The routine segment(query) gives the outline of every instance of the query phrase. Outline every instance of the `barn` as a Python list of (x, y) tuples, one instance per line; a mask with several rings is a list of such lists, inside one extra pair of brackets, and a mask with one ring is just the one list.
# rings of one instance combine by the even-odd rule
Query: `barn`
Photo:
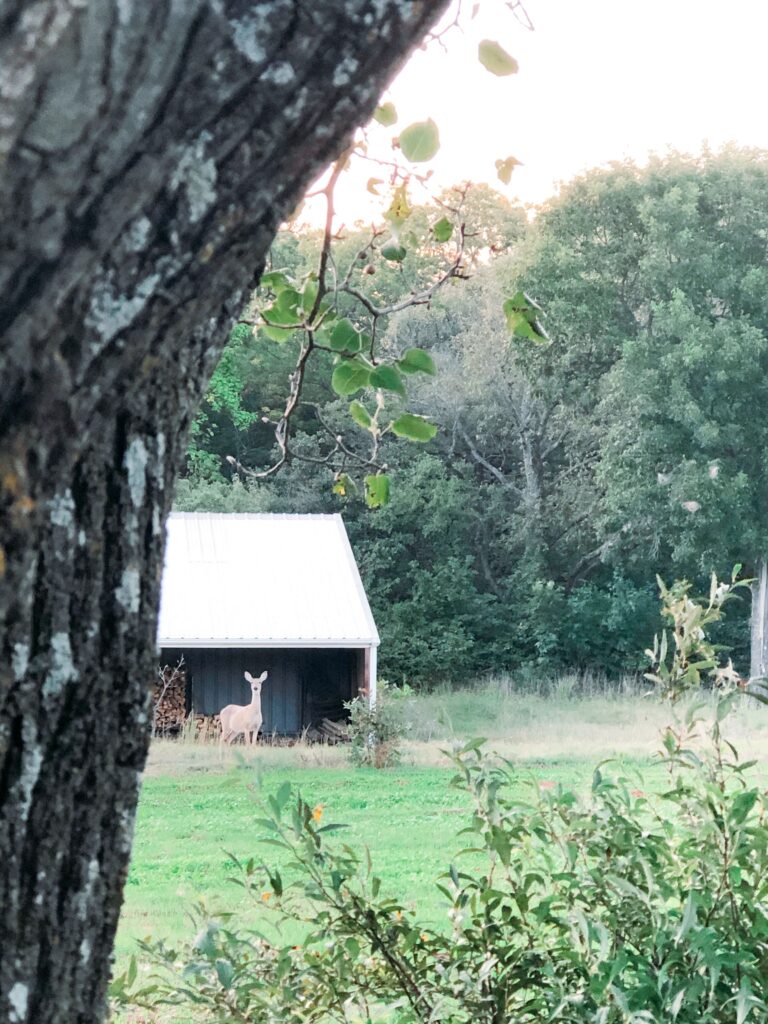
[(175, 665), (183, 655), (187, 682), (187, 710), (211, 716), (230, 703), (247, 704), (251, 693), (243, 672), (270, 673), (262, 691), (263, 734), (294, 735), (326, 718), (336, 720), (344, 715), (343, 702), (365, 691), (375, 697), (378, 635), (341, 515), (300, 515), (175, 513), (168, 517), (166, 551), (162, 582), (158, 640), (162, 664)]

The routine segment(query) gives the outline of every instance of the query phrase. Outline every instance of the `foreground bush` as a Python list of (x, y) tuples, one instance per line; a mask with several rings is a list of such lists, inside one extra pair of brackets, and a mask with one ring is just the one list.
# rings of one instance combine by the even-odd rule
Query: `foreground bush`
[(410, 726), (406, 718), (406, 704), (412, 691), (407, 687), (400, 690), (389, 686), (386, 682), (379, 681), (377, 697), (374, 703), (365, 696), (358, 696), (344, 705), (349, 712), (348, 733), (350, 740), (350, 760), (355, 766), (381, 768), (393, 767), (401, 762), (402, 756), (402, 744), (409, 730)]
[(654, 679), (673, 701), (707, 676), (715, 684), (714, 698), (689, 709), (663, 736), (663, 776), (649, 793), (645, 783), (597, 768), (586, 800), (562, 787), (550, 790), (532, 786), (527, 800), (513, 792), (514, 766), (484, 753), (482, 741), (473, 741), (454, 755), (455, 785), (471, 794), (474, 810), (462, 834), (465, 846), (438, 885), (446, 900), (447, 927), (437, 931), (420, 921), (417, 914), (383, 892), (365, 851), (326, 842), (342, 826), (323, 823), (323, 808), (310, 806), (287, 785), (269, 800), (269, 816), (257, 822), (269, 843), (287, 853), (292, 879), (254, 861), (242, 866), (241, 883), (278, 926), (302, 927), (302, 945), (274, 945), (254, 930), (235, 929), (225, 915), (216, 921), (202, 919), (194, 943), (176, 950), (159, 943), (142, 947), (156, 970), (150, 984), (137, 988), (135, 966), (113, 985), (116, 1000), (150, 1007), (170, 1003), (195, 1008), (196, 1019), (244, 1024), (390, 1020), (400, 1022), (508, 1022), (738, 1024), (768, 1020), (768, 831), (765, 793), (751, 782), (749, 768), (723, 736), (720, 727), (740, 697), (739, 681), (729, 664), (722, 669), (704, 634), (732, 589), (714, 582), (708, 603), (692, 602), (685, 584), (662, 590), (673, 639), (662, 636), (653, 647)]

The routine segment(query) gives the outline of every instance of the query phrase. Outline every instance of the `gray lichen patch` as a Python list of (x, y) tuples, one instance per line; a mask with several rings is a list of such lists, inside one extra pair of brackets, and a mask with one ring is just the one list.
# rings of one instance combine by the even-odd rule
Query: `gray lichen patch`
[(43, 694), (46, 699), (58, 694), (69, 683), (75, 680), (78, 674), (73, 658), (69, 634), (64, 632), (58, 632), (51, 637), (51, 666), (43, 684)]
[(75, 894), (73, 902), (74, 903), (77, 915), (80, 920), (86, 920), (95, 885), (100, 875), (100, 866), (99, 862), (96, 858), (92, 858), (87, 865), (86, 875), (82, 886), (79, 891)]
[(122, 575), (121, 582), (115, 593), (116, 600), (126, 611), (132, 614), (137, 614), (140, 606), (140, 575), (137, 569), (125, 569)]
[(43, 756), (35, 726), (29, 720), (25, 720), (22, 725), (23, 748), (21, 770), (18, 781), (20, 799), (17, 815), (20, 821), (26, 821), (29, 813), (34, 789), (39, 777), (43, 761)]
[(236, 48), (241, 54), (254, 63), (262, 63), (266, 60), (267, 52), (261, 41), (263, 33), (264, 20), (253, 14), (248, 17), (230, 22), (233, 33), (233, 40)]
[(146, 489), (146, 476), (149, 454), (143, 439), (135, 436), (131, 441), (126, 450), (124, 458), (124, 466), (126, 471), (131, 502), (134, 508), (139, 508), (143, 505)]
[(74, 517), (75, 507), (72, 492), (68, 489), (63, 492), (54, 496), (50, 501), (49, 505), (50, 509), (50, 520), (53, 525), (71, 531), (74, 525)]
[(262, 81), (266, 83), (270, 83), (280, 87), (285, 86), (292, 82), (295, 78), (295, 71), (292, 65), (285, 61), (278, 61), (269, 67), (262, 76)]
[(94, 331), (100, 340), (91, 346), (93, 353), (97, 354), (105, 344), (112, 340), (116, 335), (129, 326), (144, 309), (161, 280), (160, 274), (150, 274), (138, 284), (131, 295), (121, 294), (114, 289), (111, 274), (97, 280), (92, 293), (88, 312), (85, 318), (85, 326)]
[(189, 215), (191, 223), (197, 223), (215, 203), (217, 195), (214, 187), (217, 179), (217, 170), (213, 158), (205, 156), (205, 148), (212, 138), (209, 132), (203, 131), (194, 142), (185, 148), (182, 153), (170, 182), (171, 190), (175, 192), (183, 187), (189, 209)]
[(333, 80), (334, 87), (339, 88), (349, 85), (351, 83), (353, 74), (359, 68), (359, 62), (351, 56), (346, 56), (339, 64), (334, 71)]
[(8, 996), (8, 1000), (11, 1010), (9, 1021), (13, 1024), (18, 1024), (26, 1020), (29, 994), (28, 986), (21, 981), (17, 981), (10, 990)]
[(145, 216), (141, 216), (132, 222), (129, 226), (126, 235), (127, 245), (132, 252), (141, 252), (146, 246), (152, 226), (150, 220)]
[(26, 674), (28, 666), (30, 649), (28, 644), (20, 642), (14, 644), (12, 659), (12, 668), (15, 680), (20, 681)]

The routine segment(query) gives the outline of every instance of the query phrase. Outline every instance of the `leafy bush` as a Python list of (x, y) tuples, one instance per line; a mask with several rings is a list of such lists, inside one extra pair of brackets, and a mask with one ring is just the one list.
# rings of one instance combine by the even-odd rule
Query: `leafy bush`
[(744, 686), (729, 665), (721, 666), (704, 630), (719, 618), (734, 586), (713, 581), (708, 601), (694, 602), (685, 583), (662, 589), (665, 613), (672, 626), (672, 644), (662, 635), (653, 646), (651, 678), (673, 702), (707, 675), (715, 685), (714, 700), (692, 705), (663, 734), (661, 785), (612, 773), (598, 765), (586, 800), (569, 790), (530, 783), (527, 798), (519, 797), (514, 765), (484, 753), (482, 740), (473, 740), (452, 756), (456, 771), (453, 783), (471, 796), (474, 810), (462, 834), (465, 846), (437, 884), (446, 901), (450, 926), (444, 931), (431, 928), (399, 900), (384, 893), (366, 852), (349, 845), (327, 845), (327, 836), (344, 826), (323, 823), (323, 807), (312, 807), (286, 784), (268, 802), (268, 815), (258, 822), (269, 844), (283, 851), (296, 875), (290, 879), (253, 860), (242, 866), (240, 883), (278, 926), (302, 930), (302, 944), (275, 946), (254, 930), (234, 930), (227, 918), (201, 921), (197, 939), (180, 949), (144, 944), (157, 976), (137, 990), (135, 966), (114, 983), (115, 999), (144, 1005), (189, 1004), (211, 1021), (321, 1022), (340, 1021), (452, 1022), (560, 1021), (569, 1024), (742, 1024), (768, 1020), (768, 799), (720, 730)]
[(379, 681), (376, 700), (373, 704), (364, 696), (359, 696), (343, 705), (350, 711), (348, 730), (351, 742), (349, 759), (357, 766), (366, 766), (380, 769), (394, 766), (400, 763), (402, 755), (401, 743), (410, 728), (405, 717), (403, 700), (407, 693), (390, 687), (386, 682)]
[(702, 716), (695, 710), (665, 736), (663, 761), (667, 774), (660, 793), (652, 796), (641, 783), (597, 769), (586, 802), (567, 789), (531, 789), (526, 800), (510, 790), (513, 766), (483, 754), (480, 742), (469, 743), (455, 758), (456, 784), (472, 795), (475, 809), (465, 831), (467, 846), (438, 884), (447, 901), (450, 928), (444, 933), (422, 923), (401, 901), (384, 894), (363, 850), (326, 844), (327, 835), (342, 826), (323, 823), (322, 809), (293, 798), (288, 785), (269, 801), (269, 816), (258, 823), (300, 871), (293, 881), (252, 861), (242, 867), (242, 885), (282, 925), (300, 925), (306, 937), (300, 946), (273, 946), (255, 931), (231, 929), (228, 921), (201, 921), (198, 937), (188, 947), (143, 946), (160, 972), (149, 987), (130, 996), (135, 1002), (193, 1004), (211, 1020), (306, 1022), (368, 1020), (479, 1022), (560, 1020), (570, 1022), (723, 1022), (765, 1020), (768, 1009), (768, 836), (765, 793), (747, 781), (747, 768), (717, 736), (709, 735), (707, 752), (700, 747)]

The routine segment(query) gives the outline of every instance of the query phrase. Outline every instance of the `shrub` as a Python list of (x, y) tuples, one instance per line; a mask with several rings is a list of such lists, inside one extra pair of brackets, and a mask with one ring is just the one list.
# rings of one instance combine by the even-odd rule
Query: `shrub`
[(675, 1021), (684, 1024), (764, 1020), (768, 1011), (768, 837), (765, 794), (747, 781), (746, 767), (710, 729), (707, 752), (700, 747), (702, 717), (695, 710), (664, 739), (665, 784), (655, 797), (637, 782), (597, 769), (586, 802), (565, 788), (531, 791), (523, 800), (510, 789), (513, 767), (483, 753), (480, 742), (469, 743), (455, 758), (456, 784), (471, 793), (475, 808), (465, 831), (469, 842), (438, 884), (448, 904), (450, 928), (445, 934), (426, 925), (400, 901), (384, 895), (363, 850), (326, 844), (336, 825), (323, 823), (322, 814), (285, 787), (269, 801), (269, 816), (258, 824), (301, 871), (292, 883), (253, 862), (242, 866), (242, 883), (260, 906), (283, 924), (301, 925), (306, 937), (300, 946), (273, 947), (254, 931), (232, 929), (227, 922), (201, 921), (196, 941), (179, 951), (160, 944), (143, 947), (160, 970), (150, 989), (132, 996), (136, 1002), (193, 1004), (211, 1020), (306, 1022), (368, 1020), (380, 1013), (398, 1021), (498, 1022), (502, 1021), (633, 1022)]
[(410, 726), (406, 720), (404, 701), (410, 691), (406, 688), (401, 691), (391, 687), (385, 682), (379, 681), (376, 701), (372, 704), (366, 696), (359, 696), (344, 704), (350, 714), (348, 729), (350, 740), (350, 760), (357, 766), (366, 766), (380, 769), (394, 766), (400, 763), (402, 752), (401, 744)]
[(326, 842), (342, 825), (323, 824), (323, 808), (310, 806), (286, 784), (268, 802), (268, 815), (258, 823), (270, 844), (282, 850), (297, 873), (290, 881), (254, 860), (242, 866), (240, 883), (280, 926), (301, 927), (301, 945), (273, 946), (257, 933), (202, 918), (197, 939), (181, 949), (142, 944), (158, 971), (149, 986), (135, 990), (135, 967), (116, 981), (112, 994), (125, 1002), (190, 1004), (211, 1021), (267, 1022), (394, 1021), (401, 1023), (448, 1021), (452, 1024), (557, 1021), (567, 1024), (742, 1024), (768, 1020), (768, 801), (720, 730), (742, 686), (729, 664), (721, 668), (704, 629), (719, 618), (733, 587), (714, 581), (708, 602), (694, 602), (685, 583), (662, 589), (665, 611), (672, 624), (673, 644), (662, 635), (654, 644), (652, 678), (673, 701), (707, 674), (715, 684), (715, 700), (693, 705), (663, 733), (661, 785), (654, 794), (645, 782), (597, 767), (586, 800), (566, 788), (530, 787), (521, 799), (512, 764), (484, 753), (482, 740), (471, 741), (454, 755), (454, 784), (470, 794), (474, 809), (463, 833), (464, 846), (437, 885), (446, 901), (450, 926), (444, 932), (426, 925), (399, 900), (384, 894), (365, 850)]

